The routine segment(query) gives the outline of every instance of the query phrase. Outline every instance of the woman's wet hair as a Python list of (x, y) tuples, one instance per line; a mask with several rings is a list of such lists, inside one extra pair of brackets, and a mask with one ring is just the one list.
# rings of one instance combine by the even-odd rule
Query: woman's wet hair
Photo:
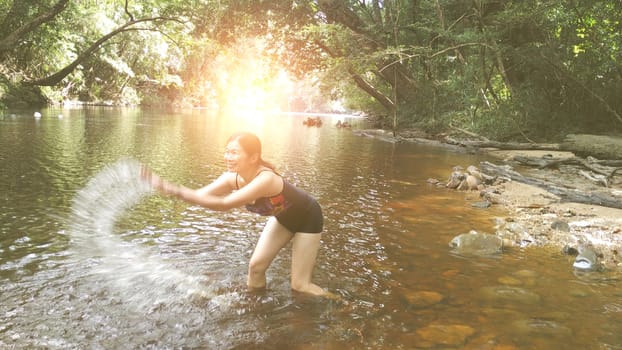
[(262, 147), (260, 139), (254, 134), (249, 132), (239, 132), (234, 134), (228, 139), (227, 144), (233, 141), (237, 141), (241, 147), (247, 154), (251, 155), (258, 154), (260, 164), (275, 171), (275, 166), (269, 162), (265, 161), (262, 157)]

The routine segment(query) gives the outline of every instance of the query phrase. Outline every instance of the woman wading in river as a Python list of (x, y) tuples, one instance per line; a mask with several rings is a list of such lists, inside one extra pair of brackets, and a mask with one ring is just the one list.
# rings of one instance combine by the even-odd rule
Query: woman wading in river
[(166, 181), (143, 166), (141, 175), (150, 182), (152, 186), (162, 193), (212, 210), (223, 211), (242, 206), (253, 212), (263, 216), (271, 216), (263, 229), (249, 263), (247, 282), (248, 287), (252, 289), (266, 288), (266, 271), (278, 253), (288, 242), (292, 241), (291, 288), (296, 291), (315, 295), (328, 296), (332, 295), (311, 281), (323, 229), (323, 217), (321, 209), (315, 198), (287, 182), (275, 171), (274, 166), (262, 159), (260, 141), (256, 135), (249, 133), (239, 133), (232, 135), (226, 146), (224, 155), (227, 171), (210, 184), (202, 188), (196, 190)]

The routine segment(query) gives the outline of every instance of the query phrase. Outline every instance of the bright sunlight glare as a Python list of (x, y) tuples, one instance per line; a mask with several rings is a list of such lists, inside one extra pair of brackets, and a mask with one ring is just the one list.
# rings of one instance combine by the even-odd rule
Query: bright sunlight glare
[(216, 78), (214, 85), (216, 99), (219, 108), (231, 115), (240, 115), (251, 118), (260, 118), (266, 114), (287, 110), (288, 99), (293, 90), (293, 84), (285, 70), (276, 66), (264, 53), (262, 40), (254, 39), (250, 42), (246, 41), (221, 53), (215, 60), (213, 74)]

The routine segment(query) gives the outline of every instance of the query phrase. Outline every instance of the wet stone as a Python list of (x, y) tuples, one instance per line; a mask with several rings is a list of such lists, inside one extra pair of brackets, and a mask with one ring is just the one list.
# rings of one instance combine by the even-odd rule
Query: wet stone
[(457, 254), (466, 255), (474, 255), (483, 256), (501, 253), (503, 246), (503, 240), (499, 237), (495, 235), (470, 231), (469, 233), (461, 234), (455, 237), (450, 241), (449, 245)]
[(510, 276), (502, 276), (497, 279), (497, 280), (500, 284), (507, 285), (514, 285), (512, 286), (522, 285), (523, 283), (521, 280)]
[(417, 330), (416, 332), (419, 337), (422, 344), (433, 344), (433, 346), (443, 345), (448, 346), (461, 346), (465, 344), (468, 338), (474, 334), (475, 330), (471, 327), (463, 325), (450, 325), (432, 324)]
[(564, 221), (559, 220), (555, 220), (551, 225), (551, 227), (552, 229), (564, 232), (570, 232), (570, 227), (568, 223)]
[(526, 319), (516, 321), (512, 323), (515, 331), (520, 334), (524, 335), (535, 336), (558, 337), (568, 337), (572, 336), (572, 330), (569, 328), (554, 321), (534, 318)]
[(589, 246), (580, 246), (578, 250), (579, 253), (575, 259), (573, 266), (577, 269), (587, 271), (589, 270), (596, 271), (600, 269), (599, 257), (598, 259), (599, 254), (593, 247)]
[(576, 247), (572, 247), (568, 245), (565, 245), (562, 249), (562, 253), (566, 255), (575, 256), (577, 256), (579, 253)]
[(477, 208), (484, 209), (488, 208), (492, 205), (491, 202), (487, 201), (480, 201), (471, 203), (471, 206)]
[(515, 303), (526, 305), (534, 305), (541, 302), (541, 296), (535, 293), (519, 287), (502, 285), (500, 286), (490, 286), (484, 287), (479, 290), (479, 296), (485, 301), (496, 303), (504, 303), (508, 304)]
[(507, 320), (512, 319), (517, 319), (525, 317), (522, 313), (516, 310), (501, 308), (484, 308), (480, 310), (482, 314), (492, 319), (503, 319)]

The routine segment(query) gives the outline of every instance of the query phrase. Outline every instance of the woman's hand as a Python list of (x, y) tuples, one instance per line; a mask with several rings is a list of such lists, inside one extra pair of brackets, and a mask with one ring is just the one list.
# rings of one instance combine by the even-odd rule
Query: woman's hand
[(145, 180), (154, 188), (163, 194), (168, 195), (179, 196), (181, 189), (178, 185), (169, 182), (163, 179), (159, 176), (151, 171), (146, 165), (142, 164), (140, 174), (141, 178)]

